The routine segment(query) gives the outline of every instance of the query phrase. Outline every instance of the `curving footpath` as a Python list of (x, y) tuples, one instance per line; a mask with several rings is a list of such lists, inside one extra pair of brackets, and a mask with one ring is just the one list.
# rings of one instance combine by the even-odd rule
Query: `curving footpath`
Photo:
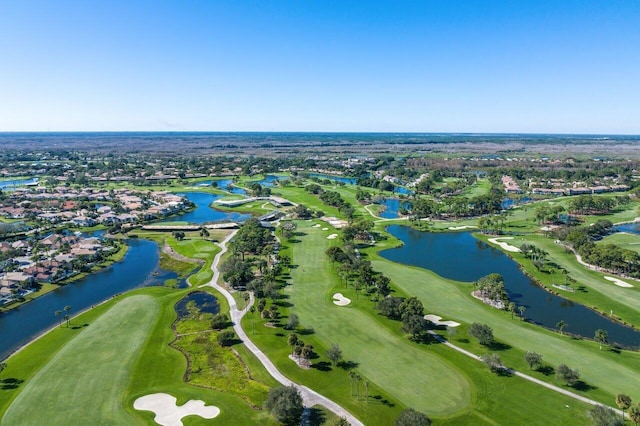
[(209, 283), (204, 284), (199, 287), (207, 286), (212, 287), (224, 295), (228, 302), (230, 307), (230, 315), (234, 330), (238, 336), (249, 350), (254, 354), (263, 365), (272, 377), (285, 386), (294, 386), (300, 391), (305, 405), (309, 407), (316, 405), (322, 405), (340, 417), (344, 417), (352, 426), (362, 426), (363, 424), (354, 416), (338, 404), (303, 385), (296, 384), (284, 376), (275, 366), (271, 361), (249, 338), (241, 326), (241, 319), (249, 309), (253, 302), (253, 295), (250, 293), (250, 300), (246, 307), (242, 310), (238, 310), (235, 300), (228, 290), (217, 284), (220, 276), (218, 265), (221, 258), (227, 250), (227, 244), (235, 235), (236, 231), (232, 231), (229, 236), (219, 243), (221, 250), (214, 258), (211, 268), (213, 276)]
[[(531, 376), (509, 368), (502, 367), (508, 372), (514, 375), (544, 387), (588, 404), (595, 405), (606, 405), (594, 400), (590, 399), (567, 390), (543, 381)], [(447, 346), (469, 357), (482, 362), (482, 358), (481, 357), (451, 343), (447, 341), (442, 337), (430, 329), (428, 333), (432, 335), (437, 340)], [(623, 415), (622, 411), (609, 406), (619, 415)], [(625, 417), (629, 417), (626, 413), (624, 413)]]

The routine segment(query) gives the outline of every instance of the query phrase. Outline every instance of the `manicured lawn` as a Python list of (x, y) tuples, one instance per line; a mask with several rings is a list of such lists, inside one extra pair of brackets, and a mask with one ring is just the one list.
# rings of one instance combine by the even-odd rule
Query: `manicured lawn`
[(640, 254), (640, 235), (633, 234), (627, 233), (615, 233), (605, 237), (601, 240), (596, 243), (599, 244), (613, 244), (622, 248), (636, 252)]
[(129, 378), (128, 374), (153, 324), (153, 320), (159, 310), (158, 302), (149, 296), (135, 296), (124, 299), (88, 327), (54, 356), (27, 384), (7, 411), (3, 419), (3, 424), (55, 424), (66, 425), (71, 418), (75, 424), (93, 424), (98, 419), (108, 419), (117, 424), (131, 423), (132, 417), (123, 409), (124, 397), (123, 391)]
[(375, 269), (383, 272), (392, 279), (394, 284), (408, 294), (417, 296), (423, 303), (428, 311), (453, 320), (469, 323), (478, 322), (490, 325), (494, 329), (494, 334), (498, 340), (509, 345), (511, 349), (499, 352), (503, 359), (510, 366), (523, 370), (527, 369), (522, 357), (525, 351), (530, 350), (542, 354), (545, 360), (554, 366), (564, 363), (574, 368), (578, 368), (584, 381), (595, 388), (582, 393), (587, 396), (611, 405), (615, 400), (615, 395), (622, 392), (631, 395), (636, 400), (640, 399), (640, 392), (634, 379), (640, 372), (639, 366), (640, 353), (624, 351), (618, 353), (604, 350), (599, 352), (597, 343), (572, 339), (519, 320), (512, 320), (508, 314), (488, 307), (470, 296), (470, 285), (447, 280), (427, 270), (405, 266), (376, 258), (373, 263)]
[[(311, 227), (315, 222), (298, 222), (298, 231), (304, 232), (300, 243), (285, 243), (282, 247), (284, 254), (292, 250), (294, 267), (290, 272), (292, 285), (285, 287), (286, 303), (293, 305), (287, 310), (298, 315), (303, 329), (312, 328), (314, 333), (299, 336), (306, 342), (312, 344), (320, 357), (312, 361), (316, 364), (328, 364), (323, 352), (333, 343), (340, 344), (345, 360), (357, 363), (355, 370), (372, 384), (370, 395), (379, 395), (397, 405), (387, 408), (374, 400), (367, 406), (363, 400), (350, 396), (350, 383), (346, 371), (332, 366), (330, 371), (302, 370), (285, 357), (291, 352), (286, 342), (288, 331), (263, 327), (264, 320), (255, 319), (256, 333), (251, 335), (284, 374), (327, 395), (351, 411), (367, 424), (391, 424), (401, 409), (410, 406), (429, 414), (439, 423), (476, 425), (515, 422), (532, 424), (537, 422), (556, 423), (587, 422), (585, 414), (588, 409), (586, 405), (515, 377), (501, 377), (491, 373), (483, 364), (460, 355), (443, 346), (412, 343), (400, 330), (400, 322), (387, 320), (374, 312), (372, 302), (361, 294), (358, 301), (352, 287), (345, 289), (343, 283), (339, 283), (329, 262), (318, 262), (330, 244), (338, 244), (338, 240), (327, 240), (325, 236), (332, 232)], [(331, 302), (333, 292), (341, 292), (353, 300), (348, 307), (338, 307)], [(250, 316), (243, 321), (245, 329), (252, 330), (252, 320)]]
[[(187, 367), (185, 356), (168, 344), (176, 338), (171, 326), (176, 316), (173, 305), (190, 290), (177, 291), (169, 288), (154, 287), (137, 290), (101, 305), (73, 320), (72, 324), (88, 326), (75, 329), (59, 328), (33, 343), (7, 361), (8, 367), (3, 373), (4, 385), (0, 393), (0, 414), (7, 412), (1, 424), (69, 424), (69, 416), (79, 419), (77, 424), (97, 424), (107, 419), (116, 424), (153, 424), (151, 413), (133, 410), (133, 401), (141, 396), (157, 392), (165, 392), (177, 397), (179, 406), (190, 399), (200, 399), (221, 409), (221, 415), (213, 420), (204, 420), (198, 417), (184, 418), (185, 425), (207, 424), (274, 425), (274, 420), (264, 411), (256, 411), (240, 397), (228, 392), (193, 386), (182, 380)], [(255, 372), (254, 377), (266, 377), (266, 371), (247, 355), (243, 354), (246, 364)], [(42, 419), (48, 413), (47, 421), (31, 422), (35, 414), (34, 406), (43, 407)], [(108, 407), (108, 414), (96, 411)], [(94, 387), (102, 387), (94, 392)]]
[[(313, 327), (319, 338), (325, 341), (326, 347), (335, 342), (342, 347), (346, 357), (359, 363), (358, 371), (378, 386), (395, 396), (405, 405), (435, 415), (450, 414), (465, 407), (470, 401), (470, 387), (462, 375), (452, 366), (428, 353), (419, 350), (406, 339), (399, 337), (383, 327), (379, 327), (369, 314), (356, 309), (339, 307), (332, 303), (332, 293), (344, 290), (336, 281), (330, 262), (318, 261), (332, 244), (326, 237), (329, 233), (318, 228), (304, 227), (302, 222), (298, 229), (305, 232), (304, 242), (293, 246), (293, 262), (299, 266), (291, 271), (293, 285), (287, 289), (294, 312), (298, 314), (303, 324)], [(355, 297), (350, 296), (355, 304), (369, 303), (363, 295), (357, 302)], [(393, 368), (389, 368), (389, 360), (393, 360)]]

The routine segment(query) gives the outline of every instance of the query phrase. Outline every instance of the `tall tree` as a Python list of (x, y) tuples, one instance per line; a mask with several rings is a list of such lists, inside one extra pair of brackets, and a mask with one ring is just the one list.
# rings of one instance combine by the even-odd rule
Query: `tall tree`
[(293, 355), (294, 351), (294, 349), (299, 339), (298, 338), (297, 334), (293, 333), (291, 334), (290, 334), (288, 338), (288, 343), (290, 347), (291, 345), (292, 350), (291, 354)]
[(623, 394), (618, 394), (616, 397), (616, 403), (618, 407), (622, 410), (622, 417), (624, 421), (624, 414), (625, 410), (629, 409), (631, 405), (632, 401), (630, 396)]
[(624, 420), (621, 420), (616, 414), (612, 408), (606, 407), (602, 405), (595, 405), (589, 412), (589, 414), (592, 419), (594, 424), (598, 426), (624, 426)]
[(62, 323), (62, 319), (63, 313), (62, 315), (62, 310), (56, 310), (55, 312), (55, 316), (58, 317), (59, 324), (60, 328)]
[(302, 396), (298, 390), (292, 386), (286, 387), (278, 387), (271, 390), (268, 395), (264, 406), (269, 410), (280, 423), (288, 426), (299, 425), (301, 421), (304, 409)]
[(542, 360), (542, 356), (532, 351), (527, 351), (525, 354), (525, 360), (529, 365), (531, 370), (532, 369), (536, 368), (541, 365)]
[(334, 366), (342, 359), (342, 351), (339, 345), (338, 344), (334, 344), (326, 351), (326, 355), (328, 359), (329, 358)]
[(599, 343), (599, 348), (601, 351), (602, 347), (602, 343), (606, 344), (608, 341), (608, 335), (607, 331), (602, 329), (599, 329), (595, 331), (594, 339)]
[(556, 325), (556, 326), (559, 330), (561, 335), (563, 334), (563, 330), (567, 325), (567, 324), (564, 320), (560, 320)]
[(403, 411), (398, 417), (395, 422), (395, 426), (430, 426), (431, 422), (429, 418), (424, 414), (413, 409), (409, 408)]
[(67, 325), (68, 328), (70, 324), (70, 317), (69, 313), (71, 309), (71, 306), (67, 305), (63, 308), (63, 309), (65, 313), (65, 317), (64, 315)]

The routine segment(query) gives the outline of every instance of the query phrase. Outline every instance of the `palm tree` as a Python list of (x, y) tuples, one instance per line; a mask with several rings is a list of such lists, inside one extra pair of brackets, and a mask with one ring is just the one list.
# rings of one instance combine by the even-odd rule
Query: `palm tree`
[(559, 330), (561, 335), (563, 334), (563, 330), (567, 325), (567, 324), (564, 320), (560, 320), (556, 325), (556, 326)]
[(508, 310), (511, 314), (511, 319), (513, 319), (514, 314), (516, 310), (516, 304), (514, 302), (510, 302), (508, 305)]
[(362, 382), (362, 377), (358, 374), (356, 374), (355, 377), (356, 382), (357, 386), (357, 399), (359, 400), (360, 395), (359, 390), (359, 385), (361, 380)]
[(62, 315), (62, 311), (60, 310), (56, 310), (55, 312), (55, 316), (59, 318), (59, 326), (61, 327), (62, 322), (61, 319)]
[(67, 323), (67, 327), (69, 327), (70, 323), (70, 319), (69, 312), (71, 308), (69, 305), (66, 305), (63, 309), (65, 313), (65, 316), (64, 316)]
[(297, 335), (294, 333), (293, 333), (289, 335), (288, 339), (288, 343), (292, 348), (292, 355), (293, 357), (294, 349), (299, 340)]
[(632, 401), (630, 396), (623, 394), (618, 394), (616, 397), (616, 403), (618, 407), (622, 410), (622, 416), (624, 422), (624, 414), (625, 410), (629, 409), (631, 405)]
[(526, 307), (524, 306), (520, 306), (519, 305), (518, 310), (520, 313), (521, 319), (524, 320), (524, 314), (526, 310)]
[(6, 362), (0, 362), (0, 382), (2, 382), (1, 375), (3, 370), (6, 369), (7, 365)]
[(365, 391), (365, 398), (368, 405), (368, 393), (369, 383), (368, 381), (364, 381)]
[(594, 339), (599, 342), (599, 346), (600, 350), (602, 349), (602, 345), (603, 343), (607, 343), (608, 339), (608, 335), (607, 331), (602, 329), (599, 329), (595, 331)]

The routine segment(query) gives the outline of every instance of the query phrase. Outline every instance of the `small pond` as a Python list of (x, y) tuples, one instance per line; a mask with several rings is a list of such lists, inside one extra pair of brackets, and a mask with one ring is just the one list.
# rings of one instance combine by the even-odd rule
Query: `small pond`
[[(568, 324), (565, 330), (570, 333), (592, 339), (596, 329), (605, 329), (608, 333), (609, 341), (628, 347), (640, 348), (640, 332), (614, 322), (581, 305), (550, 293), (538, 286), (520, 270), (517, 263), (502, 252), (477, 239), (470, 233), (465, 232), (451, 233), (434, 233), (419, 231), (406, 226), (394, 225), (387, 228), (389, 232), (405, 244), (401, 247), (382, 251), (381, 255), (387, 259), (397, 262), (431, 270), (445, 278), (467, 282), (472, 282), (491, 273), (498, 273), (503, 276), (510, 301), (526, 308), (525, 316), (531, 321), (554, 330), (557, 323), (562, 320)], [(559, 275), (558, 284), (563, 279)]]
[(357, 179), (358, 178), (339, 176), (331, 175), (312, 172), (310, 174), (309, 172), (309, 177), (313, 178), (326, 179), (333, 180), (331, 181), (341, 182), (348, 185), (356, 185)]
[(197, 308), (199, 312), (215, 314), (219, 313), (220, 307), (217, 298), (209, 293), (201, 291), (197, 291), (190, 293), (175, 304), (175, 309), (180, 319), (187, 317), (189, 313), (188, 308), (189, 303), (193, 303), (195, 308)]
[(276, 180), (283, 179), (283, 178), (279, 176), (270, 175), (266, 175), (265, 178), (259, 181), (255, 181), (247, 182), (247, 186), (251, 186), (252, 184), (257, 183), (264, 187), (273, 187)]
[(374, 203), (384, 206), (384, 210), (379, 213), (378, 216), (384, 218), (390, 218), (388, 219), (398, 218), (400, 209), (404, 206), (406, 208), (408, 207), (408, 203), (395, 198), (378, 198)]
[(6, 180), (0, 181), (0, 190), (11, 190), (17, 187), (25, 185), (33, 185), (38, 183), (38, 178), (30, 178), (28, 179), (24, 179)]

